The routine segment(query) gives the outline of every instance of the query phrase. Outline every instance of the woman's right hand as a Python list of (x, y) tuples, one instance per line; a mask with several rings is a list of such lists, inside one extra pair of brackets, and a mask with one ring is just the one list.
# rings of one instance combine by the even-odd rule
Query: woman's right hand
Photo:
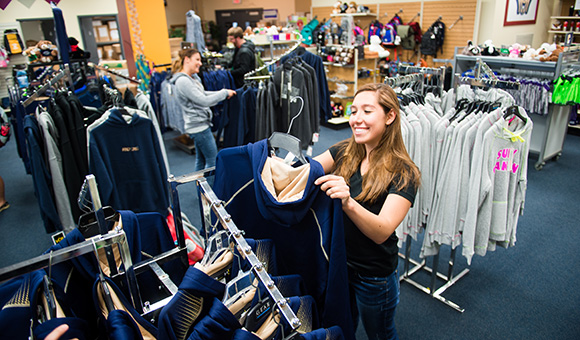
[(236, 92), (233, 90), (228, 89), (227, 92), (228, 90), (228, 95), (227, 99), (229, 99), (233, 96), (236, 95)]

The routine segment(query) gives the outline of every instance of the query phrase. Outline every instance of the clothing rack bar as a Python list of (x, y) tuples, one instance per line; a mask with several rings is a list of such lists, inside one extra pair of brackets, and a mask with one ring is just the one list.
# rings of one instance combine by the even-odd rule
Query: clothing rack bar
[(424, 81), (423, 83), (424, 78), (423, 74), (414, 73), (412, 74), (404, 75), (400, 75), (396, 77), (385, 77), (384, 83), (392, 87), (396, 87), (409, 84), (415, 83), (420, 86), (420, 91), (423, 95), (424, 85)]
[(447, 69), (443, 66), (439, 67), (428, 67), (410, 66), (399, 63), (398, 67), (398, 71), (404, 74), (413, 73), (417, 73), (425, 75), (431, 75), (439, 77), (438, 86), (440, 95), (442, 94), (444, 89), (445, 71)]
[(41, 255), (0, 269), (0, 283), (21, 275), (40, 269), (46, 268), (50, 265), (54, 265), (95, 251), (95, 245), (99, 248), (115, 244), (119, 245), (120, 252), (123, 263), (127, 266), (131, 266), (132, 264), (124, 230), (119, 230), (114, 233), (110, 233), (105, 235), (98, 235), (94, 237), (94, 244), (92, 239)]
[(245, 77), (244, 80), (261, 80), (270, 79), (271, 77), (271, 75), (266, 75), (262, 76), (253, 76)]
[(502, 80), (482, 79), (463, 77), (459, 74), (455, 74), (455, 83), (454, 81), (455, 86), (462, 84), (466, 84), (475, 87), (489, 88), (512, 89), (518, 90), (521, 87), (519, 82), (506, 81)]
[(173, 65), (171, 63), (167, 63), (165, 64), (153, 64), (153, 68), (164, 67), (169, 67)]
[(482, 70), (485, 75), (487, 75), (490, 79), (494, 80), (497, 80), (497, 78), (493, 72), (493, 71), (481, 58), (477, 58), (476, 60), (475, 73), (475, 78), (482, 79)]
[(25, 100), (21, 103), (24, 108), (28, 106), (41, 95), (45, 93), (47, 89), (48, 89), (57, 83), (65, 74), (64, 70), (60, 70), (54, 77), (45, 83), (42, 87), (37, 90), (30, 96)]
[(298, 48), (301, 44), (302, 39), (301, 35), (298, 34), (298, 36), (296, 44), (286, 51), (280, 56), (278, 57), (258, 68), (245, 74), (244, 78), (251, 76), (277, 63), (279, 60), (288, 55)]
[(132, 78), (117, 72), (105, 67), (100, 66), (93, 63), (89, 63), (89, 66), (93, 67), (99, 70), (107, 72), (119, 77), (127, 80), (134, 83), (139, 84), (141, 83), (141, 80)]
[(252, 250), (243, 236), (241, 231), (237, 227), (230, 216), (225, 209), (224, 204), (215, 194), (213, 190), (205, 178), (200, 178), (197, 182), (200, 192), (204, 199), (202, 202), (208, 204), (219, 220), (220, 224), (230, 233), (238, 246), (244, 254), (250, 263), (256, 275), (263, 284), (268, 292), (275, 302), (281, 313), (293, 329), (297, 329), (301, 323), (291, 308), (290, 308), (286, 299), (280, 292), (273, 281), (265, 270), (264, 266)]

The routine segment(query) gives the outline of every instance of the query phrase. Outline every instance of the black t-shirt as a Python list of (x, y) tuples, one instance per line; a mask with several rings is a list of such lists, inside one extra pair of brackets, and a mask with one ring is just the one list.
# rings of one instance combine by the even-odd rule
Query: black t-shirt
[[(398, 238), (394, 232), (383, 244), (377, 244), (362, 233), (359, 229), (345, 213), (343, 213), (347, 260), (348, 266), (364, 276), (379, 277), (384, 277), (389, 275), (397, 268), (398, 262)], [(356, 201), (365, 208), (375, 214), (379, 213), (388, 195), (393, 194), (399, 195), (407, 199), (413, 204), (416, 193), (416, 189), (412, 183), (402, 190), (397, 190), (393, 185), (389, 186), (387, 192), (383, 194), (373, 203)], [(363, 178), (359, 168), (349, 180), (350, 192), (351, 197), (354, 198), (362, 192), (362, 182)], [(329, 150), (335, 162), (339, 159), (337, 157), (339, 150), (337, 145), (333, 145)]]

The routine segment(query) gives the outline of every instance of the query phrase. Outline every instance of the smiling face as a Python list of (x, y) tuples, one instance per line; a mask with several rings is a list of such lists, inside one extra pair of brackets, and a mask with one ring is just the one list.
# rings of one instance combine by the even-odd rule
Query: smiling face
[(351, 115), (349, 121), (356, 143), (365, 145), (368, 154), (378, 145), (386, 129), (395, 119), (395, 114), (393, 110), (385, 111), (378, 101), (378, 93), (375, 91), (364, 91), (357, 94), (354, 99), (351, 108)]
[(194, 53), (189, 57), (185, 57), (184, 60), (183, 68), (185, 72), (191, 75), (192, 74), (196, 74), (200, 72), (200, 68), (202, 64), (201, 57), (199, 53)]

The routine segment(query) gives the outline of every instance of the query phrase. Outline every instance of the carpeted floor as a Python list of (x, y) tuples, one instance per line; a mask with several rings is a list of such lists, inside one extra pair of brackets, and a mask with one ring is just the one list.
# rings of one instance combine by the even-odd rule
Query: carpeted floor
[[(580, 339), (580, 289), (580, 255), (578, 244), (580, 233), (578, 220), (580, 181), (576, 181), (580, 167), (580, 136), (567, 135), (562, 156), (557, 162), (549, 161), (542, 171), (536, 171), (531, 165), (528, 171), (528, 188), (524, 215), (519, 220), (516, 246), (509, 249), (499, 248), (483, 257), (474, 257), (468, 274), (445, 292), (443, 296), (463, 308), (466, 312), (460, 313), (405, 282), (401, 283), (401, 299), (396, 316), (397, 328), (401, 339)], [(39, 255), (51, 245), (51, 237), (44, 231), (30, 175), (25, 174), (24, 166), (17, 154), (15, 140), (11, 140), (0, 152), (0, 174), (6, 182), (6, 196), (12, 207), (0, 213), (0, 268)], [(192, 172), (196, 157), (187, 154), (173, 145), (172, 139), (176, 135), (170, 132), (164, 135), (172, 173), (176, 176)], [(195, 184), (179, 186), (181, 208), (194, 223), (200, 219)], [(323, 127), (313, 151), (314, 156), (321, 153), (334, 143), (349, 136), (350, 129), (333, 130)], [(438, 272), (446, 272), (449, 249), (443, 246)], [(454, 268), (455, 275), (467, 267), (465, 259), (461, 257), (459, 249)], [(431, 277), (421, 271), (412, 278), (428, 287)], [(412, 244), (412, 257), (417, 259), (421, 241)], [(359, 339), (366, 339), (360, 326), (357, 335)], [(538, 156), (531, 154), (530, 164), (534, 163)], [(427, 263), (430, 267), (432, 259), (427, 259)]]

